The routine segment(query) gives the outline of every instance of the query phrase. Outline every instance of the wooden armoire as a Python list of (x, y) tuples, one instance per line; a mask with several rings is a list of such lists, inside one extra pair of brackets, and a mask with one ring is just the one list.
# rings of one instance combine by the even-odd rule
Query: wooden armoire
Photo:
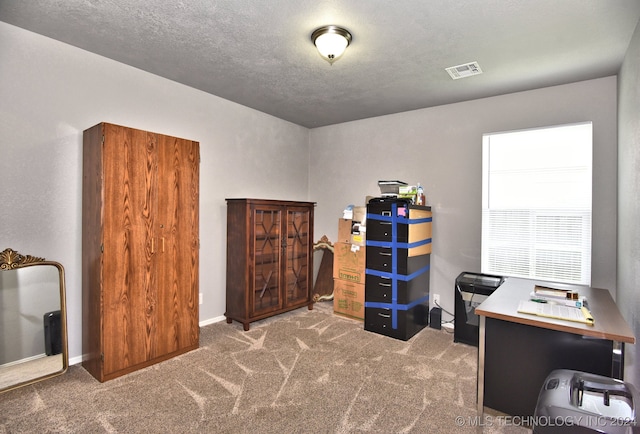
[(101, 123), (83, 132), (83, 166), (82, 221), (83, 367), (101, 382), (109, 380), (197, 348), (199, 343), (199, 142), (192, 141), (106, 123)]
[(249, 329), (250, 322), (262, 319), (307, 305), (310, 311), (313, 306), (312, 296), (313, 266), (313, 249), (314, 203), (276, 200), (248, 199), (227, 199), (227, 241), (226, 316), (228, 324), (235, 320), (241, 322), (245, 331)]

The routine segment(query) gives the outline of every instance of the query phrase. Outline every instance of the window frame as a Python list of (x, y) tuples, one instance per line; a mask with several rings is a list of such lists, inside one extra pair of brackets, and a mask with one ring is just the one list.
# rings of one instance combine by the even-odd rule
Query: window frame
[[(482, 183), (481, 272), (491, 274), (573, 284), (590, 285), (591, 279), (593, 197), (593, 122), (582, 122), (519, 130), (484, 134), (482, 144)], [(509, 154), (508, 147), (522, 144), (531, 153), (537, 145), (530, 143), (524, 144), (523, 135), (545, 138), (545, 134), (561, 133), (569, 130), (578, 132), (581, 140), (570, 145), (582, 148), (579, 163), (572, 162), (571, 153), (564, 156), (557, 155), (557, 161), (563, 160), (563, 165), (551, 164), (543, 167), (552, 155), (550, 149), (546, 150), (543, 166), (532, 169), (513, 168), (492, 170), (491, 161), (501, 161), (495, 155)], [(580, 191), (578, 195), (564, 203), (555, 198), (555, 191), (550, 192), (548, 200), (543, 193), (526, 197), (531, 201), (519, 199), (511, 200), (509, 194), (513, 194), (513, 186), (507, 182), (513, 181), (515, 185), (522, 185), (523, 180), (535, 183), (540, 180), (535, 176), (549, 176), (550, 181), (557, 177), (564, 182), (568, 194)], [(492, 156), (491, 139), (499, 136), (502, 140), (500, 144), (495, 143)], [(522, 167), (539, 164), (521, 158)], [(547, 188), (555, 188), (563, 184), (548, 182)], [(538, 226), (546, 222), (547, 232), (542, 231)], [(523, 202), (536, 204), (531, 206), (523, 205)], [(562, 229), (572, 229), (567, 235)], [(516, 206), (505, 209), (504, 204)], [(542, 148), (552, 146), (544, 142)], [(502, 172), (508, 174), (500, 180)], [(557, 217), (555, 223), (549, 216)], [(544, 201), (557, 203), (548, 205)]]

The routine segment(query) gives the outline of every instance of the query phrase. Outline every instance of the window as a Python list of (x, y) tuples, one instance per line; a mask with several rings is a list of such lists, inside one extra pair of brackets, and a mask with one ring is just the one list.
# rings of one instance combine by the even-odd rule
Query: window
[(592, 154), (592, 123), (584, 123), (510, 132), (484, 134), (483, 139), (483, 191), (481, 269), (484, 273), (561, 282), (590, 285), (591, 275)]

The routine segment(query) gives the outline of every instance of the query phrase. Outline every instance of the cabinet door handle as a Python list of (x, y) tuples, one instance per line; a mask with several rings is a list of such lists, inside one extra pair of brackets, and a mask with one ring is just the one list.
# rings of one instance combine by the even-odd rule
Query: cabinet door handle
[(156, 239), (152, 237), (151, 240), (151, 253), (154, 254), (155, 252), (155, 246), (154, 239)]
[(165, 238), (163, 237), (161, 238), (162, 242), (162, 253), (166, 252), (165, 251)]

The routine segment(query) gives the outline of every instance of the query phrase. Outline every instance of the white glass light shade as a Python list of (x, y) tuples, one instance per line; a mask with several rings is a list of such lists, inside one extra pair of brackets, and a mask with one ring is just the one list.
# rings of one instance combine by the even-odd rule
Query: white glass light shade
[(327, 33), (318, 37), (315, 42), (317, 48), (321, 55), (327, 59), (330, 60), (340, 57), (344, 52), (347, 46), (347, 40), (343, 36), (336, 34), (331, 33)]
[(352, 38), (351, 34), (347, 30), (334, 26), (325, 26), (314, 31), (311, 38), (322, 57), (331, 64), (342, 55), (349, 44)]

